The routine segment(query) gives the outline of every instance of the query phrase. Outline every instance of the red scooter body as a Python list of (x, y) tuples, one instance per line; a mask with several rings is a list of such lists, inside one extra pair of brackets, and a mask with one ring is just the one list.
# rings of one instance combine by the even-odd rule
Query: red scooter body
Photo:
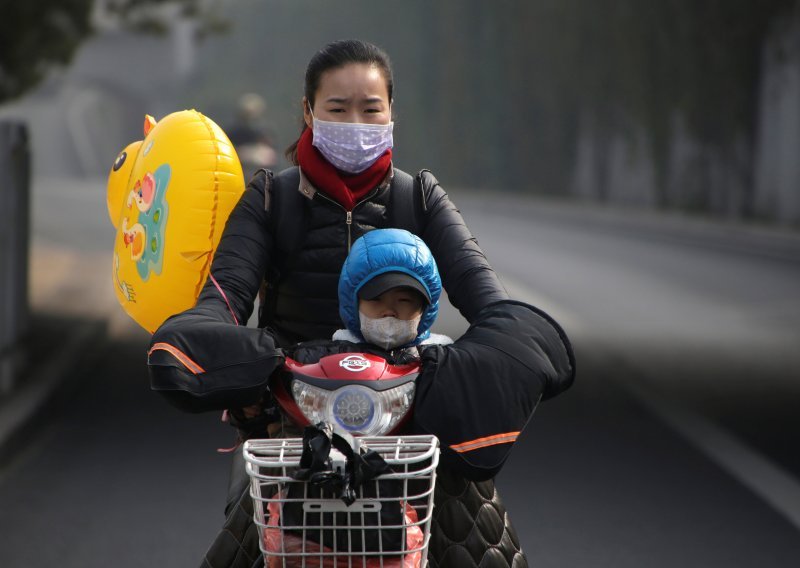
[[(287, 357), (282, 371), (273, 375), (270, 385), (271, 392), (287, 417), (299, 427), (310, 425), (312, 421), (295, 398), (298, 392), (311, 392), (320, 399), (331, 397), (331, 401), (325, 401), (327, 405), (335, 404), (329, 415), (324, 417), (345, 431), (349, 430), (348, 423), (339, 418), (340, 410), (356, 406), (366, 417), (368, 404), (388, 404), (395, 408), (398, 402), (393, 396), (410, 398), (408, 407), (398, 420), (391, 420), (391, 427), (385, 431), (370, 431), (369, 435), (388, 435), (398, 433), (406, 423), (411, 414), (415, 382), (419, 374), (420, 364), (393, 365), (380, 356), (367, 353), (344, 353), (325, 356), (315, 363), (303, 364)], [(350, 430), (353, 435), (363, 435), (364, 432)], [(295, 385), (307, 385), (306, 391)]]

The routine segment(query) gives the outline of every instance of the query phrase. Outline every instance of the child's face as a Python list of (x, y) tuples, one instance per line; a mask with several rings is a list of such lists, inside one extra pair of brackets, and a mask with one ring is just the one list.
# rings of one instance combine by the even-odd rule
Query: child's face
[(376, 319), (387, 317), (394, 317), (401, 320), (411, 320), (421, 315), (424, 307), (424, 300), (419, 293), (409, 288), (400, 287), (390, 289), (373, 300), (359, 299), (359, 311), (369, 318)]

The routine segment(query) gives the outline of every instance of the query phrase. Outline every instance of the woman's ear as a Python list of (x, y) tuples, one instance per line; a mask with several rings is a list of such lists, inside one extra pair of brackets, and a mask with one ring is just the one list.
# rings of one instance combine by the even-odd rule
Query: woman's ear
[(313, 117), (311, 113), (311, 107), (307, 97), (304, 96), (302, 99), (304, 121), (308, 128), (313, 128)]

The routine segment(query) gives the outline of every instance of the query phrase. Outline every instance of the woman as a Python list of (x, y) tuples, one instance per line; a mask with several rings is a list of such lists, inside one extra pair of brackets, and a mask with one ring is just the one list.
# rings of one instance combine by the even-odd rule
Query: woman
[[(392, 165), (392, 113), (393, 79), (388, 57), (376, 46), (351, 39), (328, 44), (310, 60), (305, 78), (303, 131), (287, 153), (297, 166), (274, 176), (262, 171), (251, 182), (238, 208), (233, 212), (229, 224), (245, 226), (253, 234), (225, 233), (215, 255), (212, 274), (228, 296), (236, 320), (245, 322), (252, 310), (252, 303), (265, 274), (268, 288), (261, 306), (260, 325), (272, 327), (283, 345), (306, 339), (329, 337), (339, 324), (336, 290), (339, 273), (351, 243), (365, 232), (380, 227), (412, 228), (428, 244), (438, 263), (450, 301), (470, 321), (487, 304), (509, 298), (453, 204), (429, 172), (423, 172), (415, 182)], [(209, 282), (200, 298), (200, 303), (221, 299), (216, 286)]]
[[(351, 245), (360, 235), (377, 228), (404, 228), (420, 236), (432, 251), (450, 301), (470, 323), (486, 320), (481, 314), (499, 304), (513, 304), (448, 196), (429, 172), (423, 170), (415, 179), (392, 166), (392, 130), (393, 76), (387, 55), (375, 46), (355, 39), (330, 43), (312, 57), (305, 75), (302, 134), (286, 153), (296, 166), (276, 175), (262, 171), (254, 177), (231, 216), (215, 255), (209, 278), (195, 308), (171, 318), (154, 336), (153, 343), (170, 340), (169, 336), (197, 334), (210, 350), (226, 351), (218, 341), (241, 335), (233, 350), (247, 343), (263, 350), (274, 345), (286, 347), (298, 341), (328, 338), (341, 326), (337, 297), (338, 277)], [(527, 564), (491, 478), (494, 468), (477, 469), (470, 482), (463, 472), (446, 466), (461, 458), (451, 451), (443, 459), (437, 486), (434, 526), (429, 554), (432, 566), (523, 566)], [(228, 408), (243, 437), (275, 434), (272, 409), (254, 403), (264, 391), (264, 383), (242, 385), (227, 374), (216, 388), (212, 376), (201, 387), (195, 382), (170, 378), (156, 371), (160, 352), (150, 351), (152, 387), (188, 410)], [(243, 488), (242, 472), (234, 469), (225, 528), (206, 555), (204, 567), (247, 566), (258, 560), (257, 534), (248, 519), (253, 507)], [(544, 338), (540, 350), (551, 372), (549, 397), (570, 385), (574, 363), (567, 339), (553, 321), (536, 310), (533, 336)], [(267, 330), (254, 339), (243, 327), (231, 329), (214, 327), (214, 322), (240, 323), (247, 320), (261, 291), (260, 328)], [(494, 464), (497, 460), (497, 446), (488, 449)], [(270, 367), (265, 362), (259, 374), (264, 377)], [(431, 401), (436, 398), (435, 385), (429, 389)], [(232, 367), (217, 361), (220, 370)], [(515, 314), (508, 321), (521, 321)], [(446, 377), (436, 379), (444, 386)]]

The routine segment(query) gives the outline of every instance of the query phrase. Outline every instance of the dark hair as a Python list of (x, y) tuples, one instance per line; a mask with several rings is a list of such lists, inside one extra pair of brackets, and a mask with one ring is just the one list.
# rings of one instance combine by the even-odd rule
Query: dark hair
[[(352, 63), (361, 63), (375, 66), (380, 69), (386, 82), (389, 101), (393, 98), (393, 76), (390, 59), (382, 49), (370, 43), (360, 40), (350, 39), (335, 41), (328, 44), (318, 51), (310, 60), (305, 75), (304, 94), (310, 106), (314, 106), (314, 97), (319, 87), (322, 74), (328, 70), (340, 68)], [(297, 165), (297, 150), (299, 139), (286, 149), (286, 156), (293, 164)], [(308, 128), (303, 120), (301, 135)]]

